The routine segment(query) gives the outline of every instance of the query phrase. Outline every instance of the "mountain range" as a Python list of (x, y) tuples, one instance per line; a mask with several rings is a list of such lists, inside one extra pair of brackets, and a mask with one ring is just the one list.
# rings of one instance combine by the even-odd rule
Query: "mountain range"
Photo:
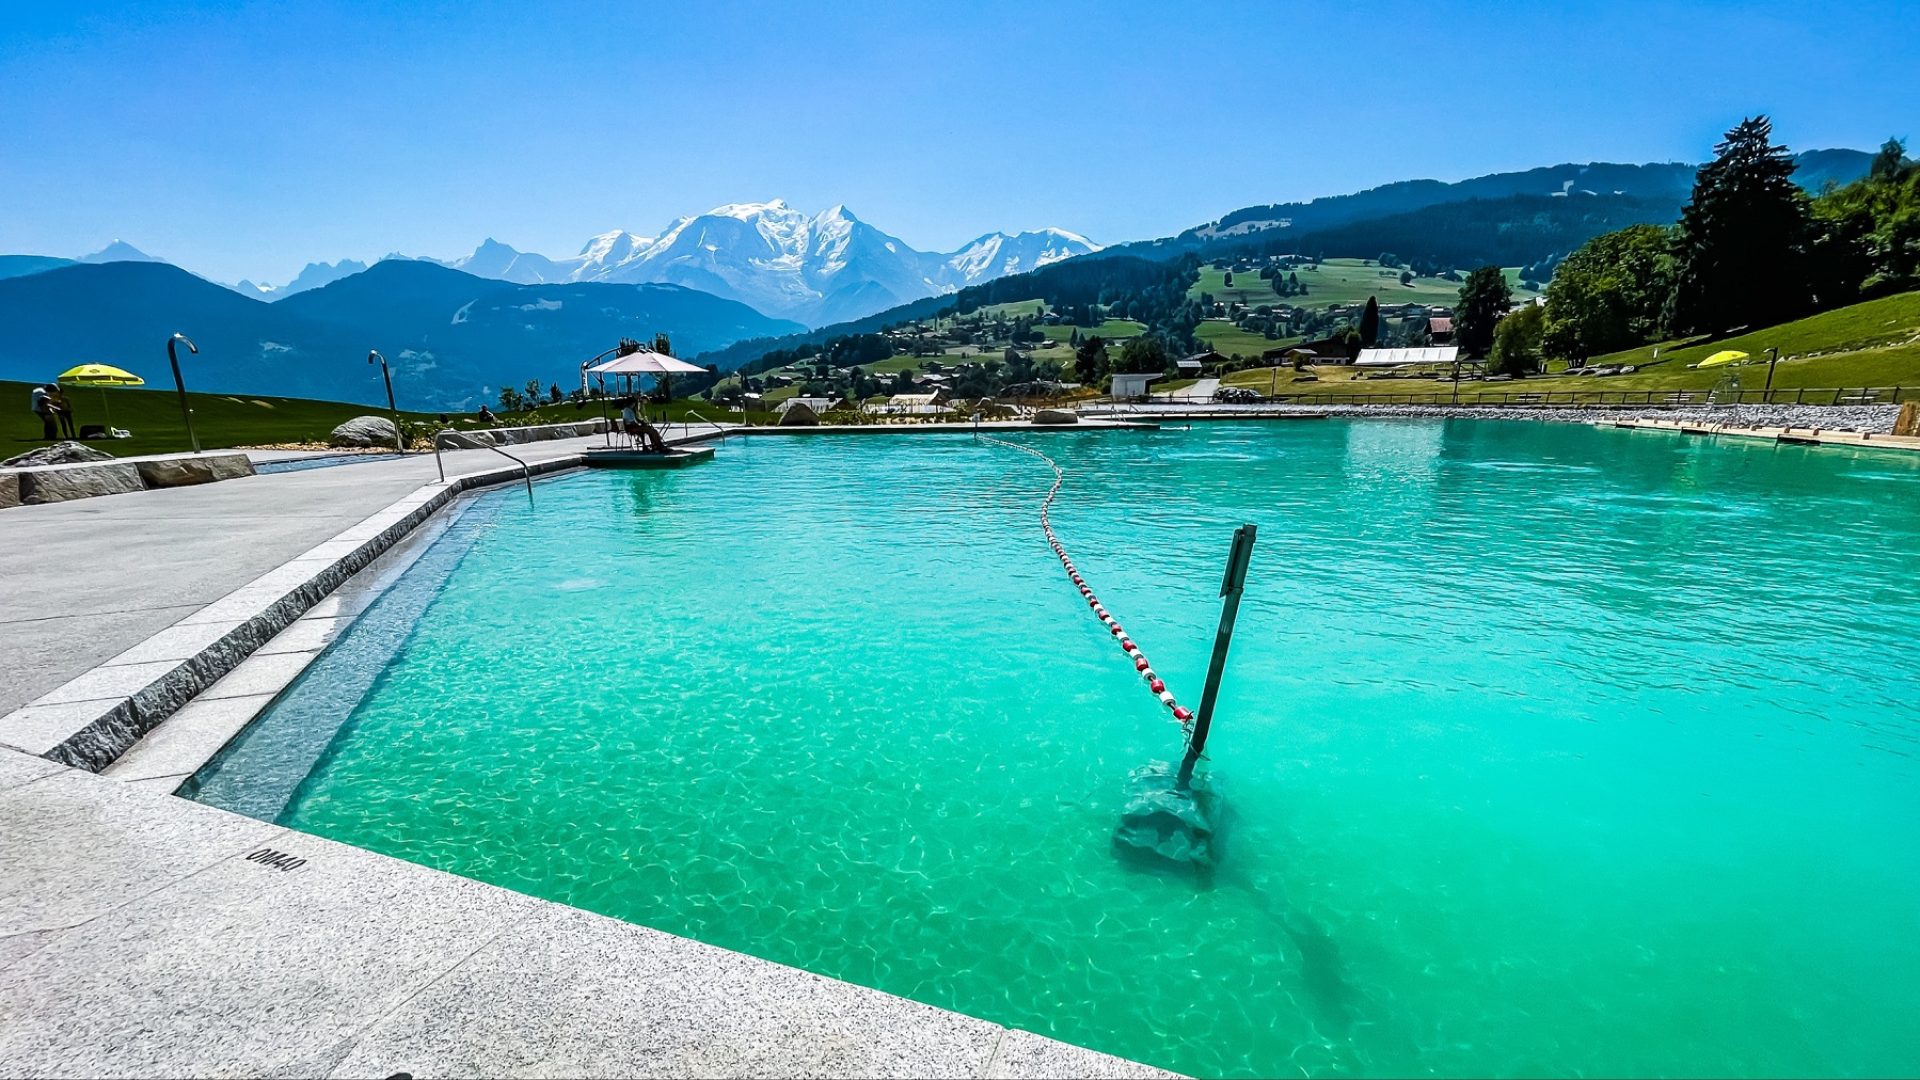
[[(1678, 162), (1635, 164), (1597, 162), (1562, 164), (1446, 182), (1427, 179), (1400, 181), (1350, 194), (1321, 197), (1307, 201), (1244, 207), (1170, 237), (1122, 244), (1105, 249), (1111, 253), (1166, 257), (1192, 250), (1203, 253), (1240, 244), (1252, 236), (1285, 244), (1293, 237), (1447, 204), (1526, 197), (1576, 198), (1582, 196), (1612, 202), (1627, 200), (1640, 206), (1648, 221), (1670, 222), (1689, 197), (1699, 165)], [(1796, 181), (1809, 192), (1819, 192), (1827, 183), (1846, 184), (1865, 175), (1873, 157), (1868, 151), (1823, 148), (1794, 155)], [(1545, 251), (1533, 254), (1536, 259), (1553, 253)]]
[[(1067, 230), (1051, 228), (1014, 234), (991, 232), (952, 252), (924, 252), (863, 221), (841, 205), (812, 215), (779, 201), (728, 204), (696, 216), (678, 218), (653, 237), (617, 230), (593, 237), (573, 256), (557, 258), (519, 250), (489, 237), (470, 254), (440, 264), (477, 276), (522, 284), (586, 283), (673, 283), (744, 303), (767, 315), (818, 326), (857, 318), (910, 301), (943, 294), (1002, 275), (1023, 272), (1099, 249), (1099, 245)], [(310, 263), (287, 286), (273, 287), (242, 280), (234, 286), (244, 293), (276, 301), (365, 270), (365, 264), (345, 259), (337, 263)]]
[(275, 303), (267, 303), (161, 262), (73, 263), (36, 273), (0, 278), (0, 323), (9, 327), (7, 346), (0, 354), (0, 378), (42, 381), (76, 363), (95, 360), (126, 368), (160, 386), (169, 380), (163, 345), (175, 330), (189, 334), (201, 351), (181, 358), (188, 387), (221, 392), (288, 395), (384, 404), (379, 370), (367, 364), (368, 349), (379, 349), (392, 364), (396, 395), (406, 408), (464, 409), (490, 400), (500, 387), (538, 378), (544, 384), (577, 385), (579, 363), (626, 337), (647, 339), (664, 330), (685, 355), (716, 349), (738, 339), (798, 332), (801, 324), (767, 317), (745, 305), (674, 285), (561, 284), (527, 285), (484, 279), (429, 262), (385, 259), (364, 271)]
[[(178, 328), (213, 346), (193, 363), (224, 390), (378, 400), (364, 367), (365, 349), (378, 348), (397, 361), (396, 382), (419, 405), (458, 406), (530, 378), (567, 382), (570, 365), (621, 338), (670, 333), (680, 353), (731, 368), (771, 348), (862, 332), (933, 311), (958, 289), (1015, 299), (1063, 291), (1098, 296), (1104, 281), (1152, 277), (1138, 263), (1279, 253), (1373, 257), (1385, 252), (1443, 267), (1537, 264), (1538, 274), (1593, 235), (1639, 222), (1670, 223), (1691, 189), (1693, 164), (1561, 164), (1452, 182), (1409, 180), (1347, 195), (1241, 208), (1170, 237), (1103, 248), (1064, 230), (988, 234), (952, 253), (920, 252), (839, 207), (811, 215), (780, 202), (731, 204), (675, 221), (655, 237), (614, 230), (589, 240), (575, 256), (555, 259), (488, 240), (466, 256), (444, 262), (393, 255), (369, 265), (352, 260), (310, 264), (288, 286), (218, 285), (157, 260), (121, 240), (79, 259), (0, 254), (0, 316), (10, 328), (10, 348), (0, 354), (0, 377), (40, 378), (82, 359), (133, 367)], [(1845, 149), (1800, 153), (1796, 178), (1810, 190), (1863, 177), (1872, 155)]]

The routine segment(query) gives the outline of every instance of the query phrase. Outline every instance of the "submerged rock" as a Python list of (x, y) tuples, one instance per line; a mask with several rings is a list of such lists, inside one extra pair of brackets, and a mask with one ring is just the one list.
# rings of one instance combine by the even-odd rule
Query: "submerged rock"
[(1128, 780), (1128, 797), (1121, 821), (1112, 838), (1115, 854), (1164, 869), (1209, 871), (1217, 864), (1221, 855), (1218, 822), (1218, 799), (1205, 774), (1196, 774), (1185, 787), (1180, 784), (1176, 765), (1156, 762), (1131, 771)]

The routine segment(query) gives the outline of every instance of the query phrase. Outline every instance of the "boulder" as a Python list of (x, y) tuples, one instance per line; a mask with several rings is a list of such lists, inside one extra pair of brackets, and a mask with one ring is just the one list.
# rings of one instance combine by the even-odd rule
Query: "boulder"
[(1068, 410), (1042, 409), (1033, 415), (1031, 422), (1036, 425), (1054, 425), (1075, 424), (1079, 420), (1077, 413)]
[(336, 447), (393, 447), (396, 443), (398, 433), (392, 422), (387, 418), (375, 416), (359, 416), (340, 424), (330, 433), (329, 444)]
[(1897, 436), (1920, 436), (1920, 402), (1910, 401), (1902, 405), (1891, 433)]
[(487, 448), (496, 445), (492, 433), (484, 430), (476, 431), (456, 431), (446, 431), (439, 438), (440, 449), (474, 449)]
[(21, 506), (21, 493), (20, 474), (15, 472), (0, 472), (0, 509)]
[(817, 426), (819, 422), (819, 417), (812, 407), (805, 404), (794, 404), (785, 409), (780, 416), (777, 426), (785, 427), (794, 426)]
[(21, 501), (25, 504), (39, 504), (146, 490), (138, 468), (131, 462), (105, 462), (19, 472)]
[(1124, 859), (1156, 868), (1206, 872), (1216, 865), (1221, 855), (1217, 825), (1219, 803), (1205, 773), (1194, 775), (1186, 785), (1180, 782), (1178, 769), (1168, 763), (1153, 763), (1133, 771), (1128, 778), (1128, 795), (1122, 819), (1113, 836), (1113, 851)]
[(139, 474), (146, 486), (152, 488), (187, 486), (254, 475), (255, 471), (250, 459), (244, 453), (230, 453), (171, 458), (134, 462)]
[(64, 441), (23, 453), (0, 462), (0, 466), (19, 467), (71, 464), (114, 460), (113, 455), (100, 451), (76, 441)]

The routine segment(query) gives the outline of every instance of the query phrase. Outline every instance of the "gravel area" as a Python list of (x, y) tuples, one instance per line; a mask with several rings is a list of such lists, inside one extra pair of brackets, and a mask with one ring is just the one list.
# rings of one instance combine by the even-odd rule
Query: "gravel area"
[[(1734, 405), (1675, 408), (1613, 407), (1605, 408), (1557, 407), (1553, 408), (1440, 406), (1422, 405), (1324, 405), (1290, 404), (1278, 409), (1272, 406), (1205, 405), (1204, 414), (1320, 413), (1335, 416), (1396, 417), (1425, 418), (1434, 417), (1600, 423), (1626, 419), (1649, 419), (1711, 423), (1744, 427), (1789, 427), (1890, 434), (1900, 407), (1892, 405), (1836, 406)], [(1199, 414), (1202, 410), (1146, 406), (1127, 411), (1132, 416)]]

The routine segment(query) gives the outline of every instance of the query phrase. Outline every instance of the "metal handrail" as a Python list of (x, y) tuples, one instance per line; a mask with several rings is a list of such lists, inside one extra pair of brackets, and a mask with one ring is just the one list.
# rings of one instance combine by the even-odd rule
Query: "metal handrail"
[[(715, 421), (696, 410), (690, 408), (685, 411), (684, 415), (698, 417), (706, 424), (716, 428), (720, 437), (723, 438), (732, 433), (719, 422)], [(683, 418), (683, 434), (690, 436), (691, 432), (691, 425)], [(740, 426), (744, 427), (745, 410), (743, 409), (743, 422)]]
[[(489, 442), (482, 442), (481, 446), (513, 461), (521, 468), (530, 501), (533, 496), (530, 468), (525, 461)], [(434, 434), (432, 438), (433, 449), (435, 453), (440, 482), (444, 483), (446, 478), (441, 450), (441, 438), (449, 434), (474, 434), (470, 432), (461, 432), (454, 429), (445, 429)]]

